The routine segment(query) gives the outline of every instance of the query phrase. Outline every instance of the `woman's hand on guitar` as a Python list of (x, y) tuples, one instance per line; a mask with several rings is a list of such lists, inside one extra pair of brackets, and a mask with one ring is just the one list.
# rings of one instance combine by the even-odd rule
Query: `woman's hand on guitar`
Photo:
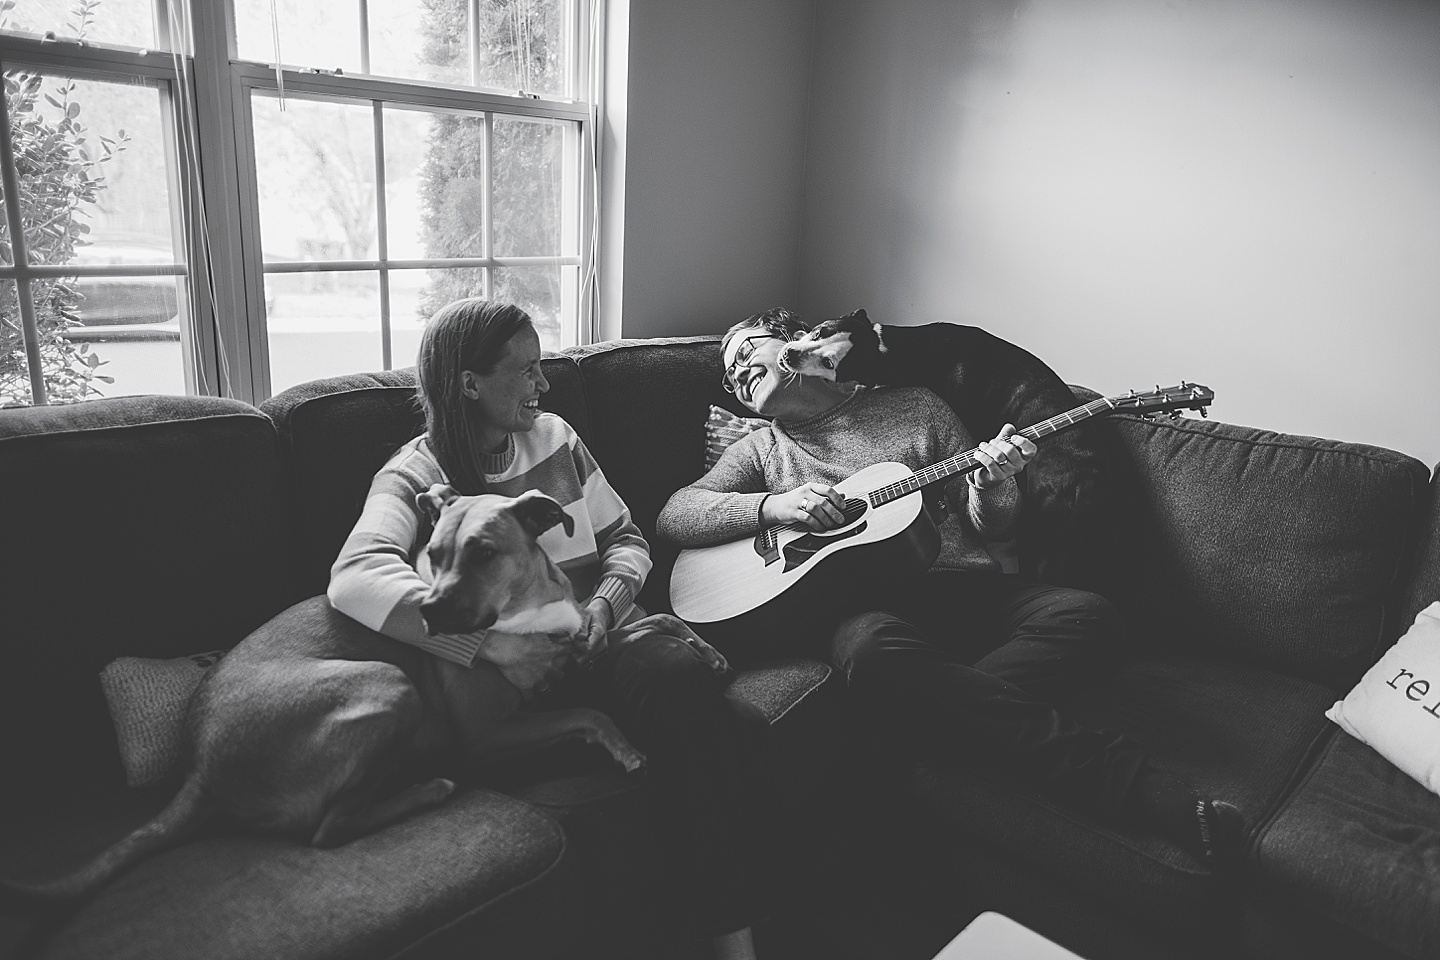
[(831, 486), (816, 481), (802, 485), (787, 493), (772, 495), (765, 499), (762, 508), (762, 519), (769, 525), (792, 523), (802, 523), (816, 531), (835, 529), (846, 523), (842, 510), (846, 498)]
[(1006, 424), (995, 439), (981, 443), (974, 451), (974, 456), (983, 466), (971, 476), (972, 483), (983, 488), (992, 487), (1021, 472), (1038, 451), (1036, 445), (1026, 437), (1018, 434), (1013, 424)]

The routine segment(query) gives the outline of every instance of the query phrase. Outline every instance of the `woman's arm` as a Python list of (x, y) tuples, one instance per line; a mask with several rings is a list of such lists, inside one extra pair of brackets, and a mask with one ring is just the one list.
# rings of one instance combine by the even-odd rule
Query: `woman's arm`
[(599, 577), (590, 600), (603, 599), (608, 606), (610, 621), (607, 628), (623, 622), (633, 609), (635, 597), (643, 586), (652, 566), (648, 543), (633, 520), (627, 505), (608, 482), (598, 464), (578, 436), (573, 439), (572, 455), (581, 486), (583, 503), (589, 514), (599, 560)]
[(481, 640), (480, 634), (429, 636), (418, 606), (430, 587), (409, 561), (419, 540), (429, 528), (413, 498), (432, 482), (439, 482), (440, 472), (415, 450), (402, 448), (374, 478), (360, 517), (342, 547), (332, 569), (327, 595), (333, 607), (368, 627), (397, 640), (416, 646), (464, 666), (472, 663)]

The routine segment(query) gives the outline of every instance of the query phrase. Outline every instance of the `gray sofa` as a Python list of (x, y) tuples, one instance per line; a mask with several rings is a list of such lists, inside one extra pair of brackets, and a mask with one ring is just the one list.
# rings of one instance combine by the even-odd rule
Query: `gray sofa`
[[(1223, 882), (1153, 834), (1109, 828), (987, 774), (912, 755), (853, 726), (839, 678), (817, 660), (780, 661), (740, 673), (733, 688), (773, 719), (762, 757), (771, 793), (774, 915), (757, 932), (770, 957), (929, 957), (981, 910), (1000, 910), (1088, 957), (1424, 957), (1440, 955), (1440, 801), (1322, 717), (1440, 590), (1440, 529), (1427, 467), (1393, 451), (1202, 421), (1146, 422), (1122, 414), (1081, 428), (1107, 465), (1103, 533), (1078, 545), (1065, 577), (1112, 597), (1131, 624), (1125, 663), (1069, 709), (1140, 738), (1158, 758), (1240, 805), (1248, 821), (1248, 858), (1240, 877)], [(372, 473), (421, 426), (409, 371), (320, 380), (283, 393), (259, 407), (209, 398), (121, 398), (59, 408), (0, 411), (0, 740), (5, 750), (0, 875), (31, 880), (62, 873), (149, 816), (167, 799), (174, 783), (127, 789), (98, 672), (117, 656), (163, 659), (228, 647), (292, 603), (323, 592), (331, 560), (358, 513)], [(497, 769), (441, 808), (335, 850), (318, 851), (239, 836), (211, 835), (139, 865), (75, 911), (51, 916), (0, 904), (0, 957), (703, 957), (649, 828), (645, 790), (580, 749)], [(701, 473), (707, 406), (725, 404), (716, 338), (610, 342), (546, 358), (547, 406), (575, 425), (647, 533), (669, 493)], [(663, 610), (674, 549), (651, 539), (658, 563), (640, 602)]]

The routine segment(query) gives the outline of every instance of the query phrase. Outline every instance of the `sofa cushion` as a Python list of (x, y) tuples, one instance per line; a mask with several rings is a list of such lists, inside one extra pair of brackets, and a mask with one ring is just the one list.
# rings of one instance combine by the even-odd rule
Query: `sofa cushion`
[(1406, 626), (1395, 616), (1426, 493), (1428, 470), (1413, 458), (1377, 447), (1282, 434), (1190, 418), (1149, 422), (1122, 414), (1085, 428), (1119, 433), (1121, 465), (1111, 474), (1115, 491), (1109, 535), (1092, 543), (1091, 567), (1101, 575), (1095, 587), (1130, 615), (1135, 642), (1143, 649), (1204, 650), (1308, 678), (1345, 691)]
[(29, 802), (43, 807), (65, 792), (118, 787), (124, 783), (116, 742), (99, 681), (100, 669), (118, 656), (169, 658), (232, 645), (288, 604), (290, 546), (279, 446), (272, 423), (255, 408), (237, 401), (197, 397), (127, 397), (60, 406), (7, 410), (0, 414), (0, 524), (10, 548), (1, 551), (0, 729), (4, 737), (7, 779), (33, 788), (7, 792), (2, 803)]
[(767, 426), (770, 421), (760, 418), (739, 416), (721, 407), (712, 404), (709, 408), (705, 424), (705, 447), (703, 469), (708, 472), (719, 460), (730, 446), (753, 431)]
[(1333, 938), (1332, 929), (1352, 940), (1355, 934), (1410, 958), (1440, 957), (1440, 837), (1440, 800), (1353, 736), (1337, 731), (1318, 760), (1256, 839), (1253, 885), (1309, 928), (1317, 940)]
[[(502, 956), (570, 956), (578, 944), (566, 941), (555, 916), (577, 916), (581, 901), (563, 833), (553, 820), (524, 802), (485, 790), (461, 790), (440, 807), (330, 850), (235, 836), (204, 839), (143, 861), (83, 905), (35, 954), (42, 958), (93, 958), (97, 960), (284, 957), (289, 959), (389, 957), (408, 949), (424, 956), (423, 941), (444, 933), (451, 942), (468, 926), (468, 952)], [(487, 925), (499, 921), (509, 929), (522, 914), (513, 942), (487, 941)], [(24, 861), (23, 851), (7, 862)]]
[(101, 685), (114, 725), (128, 786), (135, 787), (184, 775), (181, 760), (183, 741), (183, 725), (189, 701), (208, 668), (218, 662), (223, 650), (183, 657), (162, 659), (121, 657), (107, 665), (100, 675)]
[[(398, 447), (424, 431), (424, 416), (416, 398), (414, 368), (350, 375), (312, 381), (289, 389), (263, 402), (260, 409), (274, 420), (290, 462), (290, 515), (297, 538), (297, 589), (302, 597), (326, 592), (330, 568), (360, 514), (373, 477)], [(588, 425), (583, 391), (574, 361), (552, 354), (542, 359), (542, 369), (552, 388), (542, 398), (542, 407), (565, 418), (583, 436)]]
[[(1040, 792), (1000, 778), (980, 766), (924, 758), (912, 766), (903, 787), (924, 814), (916, 827), (927, 831), (918, 842), (961, 883), (987, 889), (981, 877), (965, 875), (973, 866), (965, 851), (974, 844), (994, 853), (1018, 876), (1029, 873), (1047, 878), (1047, 882), (1143, 923), (1193, 932), (1205, 930), (1226, 900), (1224, 888), (1190, 855), (1143, 826), (1119, 827), (1105, 824)], [(1334, 695), (1326, 687), (1262, 669), (1191, 658), (1135, 660), (1065, 705), (1068, 712), (1090, 725), (1121, 731), (1143, 744), (1155, 764), (1185, 777), (1206, 793), (1233, 801), (1254, 825), (1272, 808), (1326, 726), (1322, 713)], [(1026, 905), (987, 900), (981, 907), (1009, 912)], [(1026, 884), (995, 881), (994, 889), (1023, 889)], [(996, 856), (987, 856), (985, 870), (993, 870)]]

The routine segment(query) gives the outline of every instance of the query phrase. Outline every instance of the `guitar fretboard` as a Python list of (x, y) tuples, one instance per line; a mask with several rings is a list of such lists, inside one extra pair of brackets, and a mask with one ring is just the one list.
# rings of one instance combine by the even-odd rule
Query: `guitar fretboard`
[[(878, 506), (910, 494), (933, 483), (980, 467), (981, 463), (971, 450), (917, 471), (910, 478), (873, 489), (868, 495), (871, 505)], [(1016, 432), (1033, 441), (1062, 431), (1094, 416), (1116, 409), (1119, 405), (1110, 398), (1101, 398)]]

